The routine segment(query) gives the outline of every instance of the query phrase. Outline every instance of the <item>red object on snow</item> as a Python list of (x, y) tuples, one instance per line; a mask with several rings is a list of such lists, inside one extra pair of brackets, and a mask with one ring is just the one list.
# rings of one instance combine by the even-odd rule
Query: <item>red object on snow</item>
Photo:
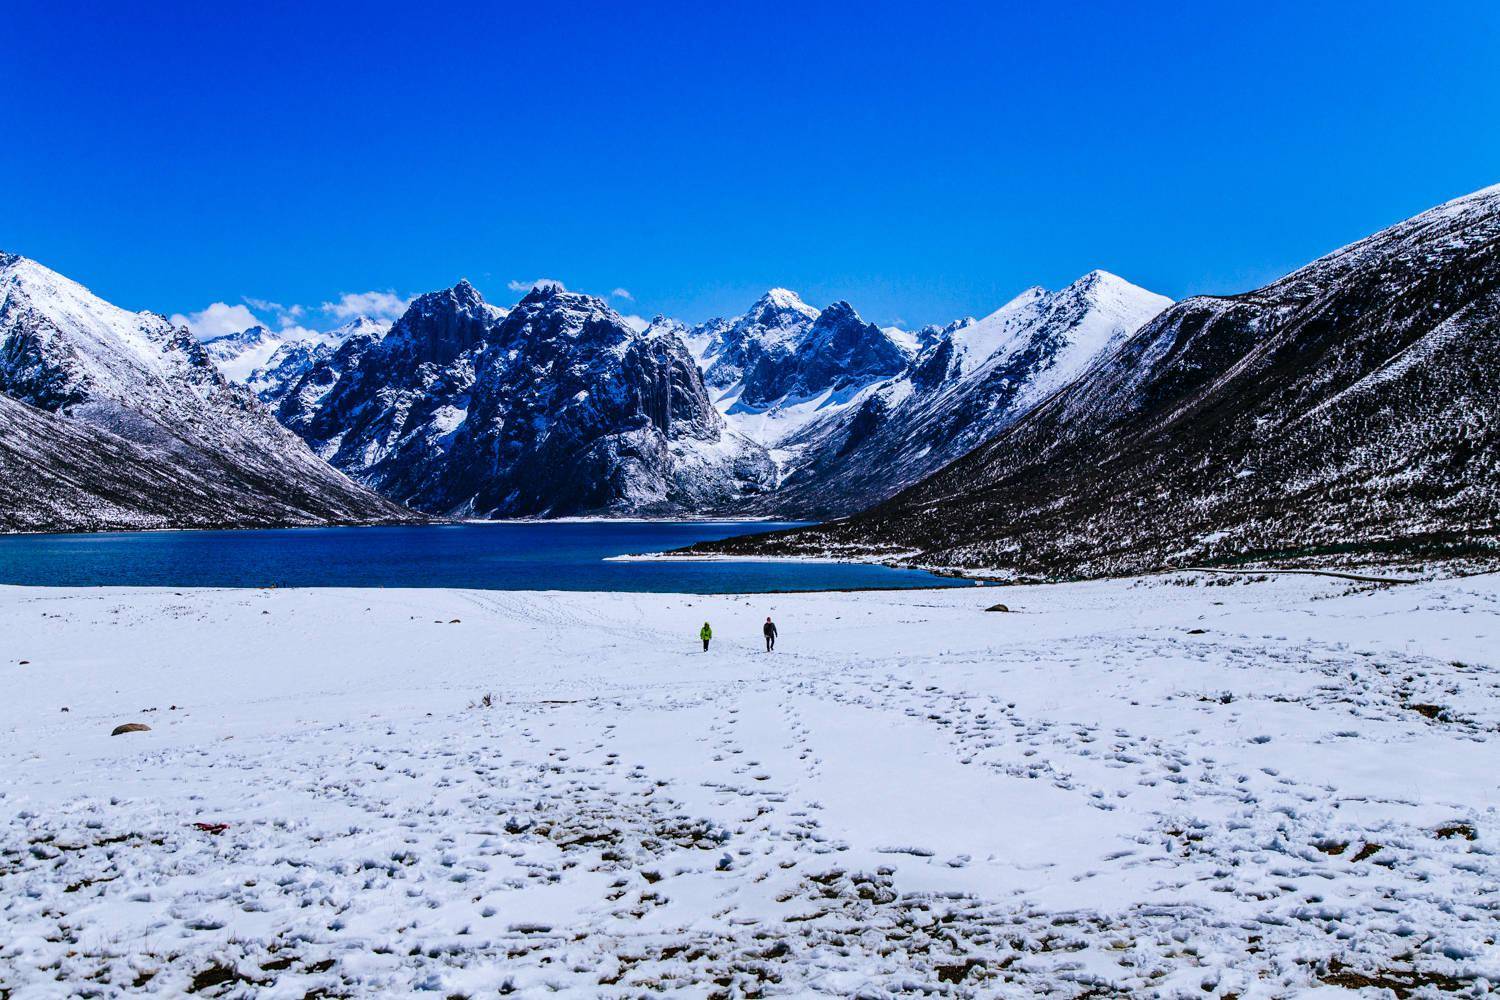
[(229, 828), (229, 824), (225, 823), (212, 823), (196, 822), (192, 824), (195, 829), (211, 834), (216, 835), (222, 834)]

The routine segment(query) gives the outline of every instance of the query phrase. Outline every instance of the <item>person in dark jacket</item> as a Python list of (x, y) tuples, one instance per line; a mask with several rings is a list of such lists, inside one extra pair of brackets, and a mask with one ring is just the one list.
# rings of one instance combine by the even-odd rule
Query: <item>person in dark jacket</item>
[(709, 649), (710, 641), (713, 634), (709, 623), (705, 622), (700, 630), (699, 636), (702, 641), (703, 647), (703, 651), (707, 652)]
[(765, 640), (767, 651), (773, 651), (778, 633), (777, 627), (770, 617), (768, 616), (763, 627), (763, 633)]

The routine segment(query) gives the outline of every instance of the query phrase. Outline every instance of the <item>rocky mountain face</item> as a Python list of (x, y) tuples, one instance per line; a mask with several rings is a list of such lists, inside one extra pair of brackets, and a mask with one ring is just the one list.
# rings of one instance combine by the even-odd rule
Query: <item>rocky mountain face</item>
[(1242, 295), (1186, 299), (1148, 323), (1111, 355), (961, 460), (866, 513), (811, 530), (703, 546), (716, 552), (883, 555), (927, 565), (967, 567), (1037, 577), (1098, 576), (1204, 563), (1315, 562), (1354, 553), (1366, 559), (1494, 553), (1500, 501), (1500, 236), (1500, 186), (1450, 202), (1320, 259), (1268, 286)]
[[(741, 316), (690, 327), (660, 316), (638, 334), (596, 299), (569, 293), (531, 297), (528, 318), (544, 304), (603, 323), (607, 337), (552, 336), (546, 323), (522, 341), (506, 327), (508, 313), (486, 304), (468, 283), (418, 299), (388, 337), (352, 334), (341, 347), (284, 348), (250, 382), (281, 419), (337, 467), (392, 498), (427, 511), (475, 516), (538, 516), (590, 512), (822, 517), (850, 512), (884, 499), (994, 434), (1169, 302), (1099, 271), (1058, 293), (1033, 288), (991, 316), (908, 333), (868, 324), (844, 301), (818, 311), (786, 289), (772, 289)], [(566, 437), (548, 429), (549, 448), (574, 447), (582, 465), (554, 449), (545, 458), (577, 469), (561, 480), (547, 468), (528, 465), (536, 442), (480, 440), (485, 421), (503, 421), (517, 434), (512, 404), (521, 401), (534, 424), (553, 426), (535, 387), (562, 372), (565, 394), (544, 396), (570, 429)], [(655, 368), (669, 372), (675, 417), (642, 437), (640, 406), (598, 408), (600, 379), (656, 380)], [(576, 419), (572, 394), (582, 391), (593, 401)], [(660, 358), (640, 368), (646, 344)], [(508, 493), (489, 488), (488, 479), (506, 485)], [(495, 455), (512, 455), (514, 470)]]
[[(731, 320), (713, 319), (688, 332), (684, 339), (698, 347), (697, 353), (704, 367), (704, 380), (727, 415), (764, 413), (791, 409), (816, 397), (845, 392), (900, 373), (911, 360), (911, 348), (875, 325), (866, 323), (847, 302), (837, 302), (819, 312), (786, 288), (770, 290), (742, 316)], [(750, 422), (757, 426), (781, 427), (777, 423)], [(769, 444), (764, 434), (751, 434)]]
[(820, 313), (802, 301), (793, 291), (777, 288), (769, 291), (742, 316), (731, 319), (715, 318), (693, 328), (685, 337), (702, 363), (706, 385), (714, 389), (726, 389), (742, 381), (747, 373), (767, 352), (780, 358), (789, 356)]
[[(213, 364), (203, 344), (154, 313), (130, 313), (101, 300), (77, 284), (27, 258), (0, 253), (0, 395), (6, 396), (6, 522), (9, 527), (43, 528), (297, 524), (407, 520), (412, 515), (355, 484), (320, 461), (247, 390), (230, 383)], [(131, 506), (142, 482), (159, 483), (150, 504)], [(98, 498), (64, 518), (67, 496)], [(142, 470), (172, 471), (154, 480)]]
[(553, 516), (587, 513), (644, 513), (727, 508), (767, 486), (774, 476), (762, 450), (728, 433), (709, 399), (695, 361), (673, 327), (658, 324), (637, 332), (600, 299), (551, 287), (537, 287), (510, 312), (490, 305), (465, 281), (453, 288), (421, 296), (383, 338), (352, 338), (330, 356), (318, 360), (281, 394), (278, 415), (332, 464), (387, 496), (434, 514), (483, 517)]
[(1172, 302), (1105, 272), (1094, 271), (1057, 293), (1032, 287), (985, 319), (920, 330), (916, 339), (927, 346), (898, 376), (875, 384), (846, 405), (808, 423), (779, 442), (779, 447), (798, 456), (769, 503), (781, 511), (816, 518), (850, 514), (879, 502), (950, 463), (1021, 418), (1040, 401), (1080, 375), (1090, 364), (1116, 350), (1130, 334)]

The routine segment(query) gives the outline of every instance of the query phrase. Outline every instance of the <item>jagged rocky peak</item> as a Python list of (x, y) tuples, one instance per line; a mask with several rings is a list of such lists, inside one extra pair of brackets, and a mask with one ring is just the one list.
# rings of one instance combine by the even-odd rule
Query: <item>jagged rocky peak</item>
[(911, 336), (919, 353), (925, 351), (939, 342), (950, 337), (956, 332), (974, 324), (977, 320), (973, 317), (964, 317), (946, 324), (928, 324), (913, 332)]
[(289, 387), (289, 382), (305, 370), (309, 360), (326, 356), (350, 338), (383, 336), (389, 327), (364, 316), (356, 316), (331, 330), (320, 332), (296, 326), (273, 331), (259, 323), (244, 330), (203, 340), (204, 350), (224, 375), (233, 381), (245, 384), (265, 400), (269, 394), (278, 397)]
[(626, 338), (637, 333), (603, 298), (585, 293), (570, 291), (555, 283), (542, 282), (532, 288), (521, 300), (512, 312), (513, 320), (509, 327), (514, 328), (520, 323), (532, 322), (540, 317), (548, 317), (547, 330), (555, 334), (579, 335), (592, 324), (603, 324), (595, 329), (606, 339)]
[(421, 510), (466, 516), (530, 516), (554, 514), (726, 509), (743, 489), (761, 489), (771, 477), (769, 462), (748, 443), (722, 442), (723, 426), (677, 324), (663, 318), (639, 330), (600, 298), (544, 283), (533, 288), (508, 312), (488, 306), (471, 286), (463, 284), (418, 298), (387, 337), (357, 348), (357, 338), (316, 364), (281, 400), (279, 414), (327, 460), (359, 481)]
[(398, 354), (415, 364), (442, 364), (465, 352), (483, 344), (496, 325), (508, 314), (507, 310), (487, 303), (477, 289), (466, 278), (451, 287), (417, 296), (384, 340), (392, 354)]
[(706, 364), (705, 381), (741, 408), (766, 409), (789, 397), (804, 397), (899, 372), (909, 360), (914, 343), (908, 335), (885, 330), (864, 321), (848, 302), (837, 301), (824, 310), (814, 309), (788, 289), (776, 288), (767, 292), (742, 316), (732, 321), (715, 321), (695, 329), (688, 339), (700, 338), (694, 351)]
[(820, 311), (806, 304), (795, 291), (778, 287), (769, 290), (757, 301), (745, 315), (744, 320), (764, 327), (789, 329), (800, 326), (800, 320), (816, 320)]
[(762, 378), (754, 388), (754, 395), (767, 402), (789, 394), (806, 395), (894, 375), (902, 371), (910, 360), (909, 350), (881, 328), (865, 321), (847, 301), (836, 301), (821, 311), (798, 345), (793, 358), (793, 366), (784, 380), (775, 376), (782, 373), (757, 372)]
[(676, 335), (686, 341), (692, 329), (680, 321), (657, 313), (647, 325), (643, 333), (650, 336)]
[(792, 352), (820, 313), (806, 303), (795, 293), (785, 288), (773, 288), (760, 297), (743, 315), (732, 319), (713, 319), (694, 328), (687, 340), (693, 347), (693, 352), (705, 366), (704, 378), (707, 384), (718, 389), (727, 389), (739, 382), (762, 354), (782, 355)]

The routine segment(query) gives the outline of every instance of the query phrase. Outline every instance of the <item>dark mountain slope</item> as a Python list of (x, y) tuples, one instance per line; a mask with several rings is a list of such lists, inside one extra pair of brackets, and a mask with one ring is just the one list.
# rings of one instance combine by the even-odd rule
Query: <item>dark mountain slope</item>
[[(101, 527), (306, 524), (413, 520), (414, 515), (360, 487), (316, 457), (246, 389), (227, 382), (200, 343), (156, 314), (127, 312), (92, 295), (81, 286), (27, 258), (0, 253), (0, 394), (6, 398), (5, 451), (6, 500), (0, 523), (33, 530)], [(68, 506), (70, 496), (101, 498), (75, 509)]]
[[(169, 528), (223, 528), (370, 522), (370, 508), (365, 491), (350, 490), (362, 502), (339, 505), (315, 483), (299, 485), (208, 453), (184, 462), (182, 455), (149, 448), (89, 424), (30, 406), (0, 394), (0, 531), (90, 531)], [(410, 516), (394, 508), (385, 520), (410, 520)]]
[(420, 296), (383, 339), (353, 339), (306, 371), (286, 392), (278, 414), (325, 458), (360, 482), (423, 511), (469, 517), (554, 516), (587, 513), (632, 514), (728, 509), (772, 482), (773, 471), (763, 449), (727, 433), (687, 347), (668, 324), (635, 331), (600, 299), (548, 286), (537, 287), (510, 312), (488, 305), (467, 281), (451, 289)]
[(1208, 562), (1382, 557), (1491, 551), (1500, 514), (1500, 431), (1500, 186), (1455, 200), (1327, 256), (1264, 288), (1240, 296), (1190, 299), (1164, 312), (1108, 357), (998, 437), (923, 482), (863, 514), (819, 528), (702, 546), (715, 551), (892, 555), (920, 564), (990, 569), (1035, 576), (1097, 576)]

